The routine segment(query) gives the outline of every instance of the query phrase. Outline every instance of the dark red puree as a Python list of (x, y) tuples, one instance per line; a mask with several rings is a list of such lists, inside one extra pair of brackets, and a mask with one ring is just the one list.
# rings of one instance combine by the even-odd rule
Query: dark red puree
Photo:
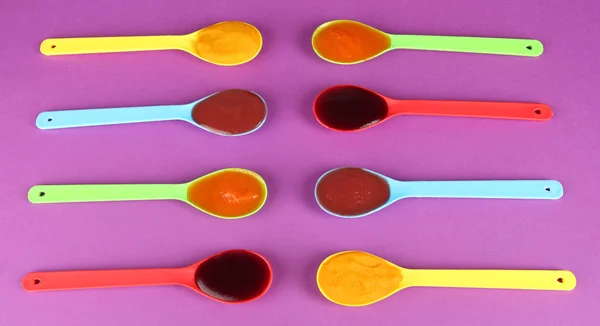
[(215, 298), (229, 302), (238, 302), (252, 299), (262, 294), (270, 286), (271, 274), (269, 266), (263, 258), (252, 253), (242, 250), (234, 250), (225, 252), (219, 255), (212, 257), (201, 263), (196, 272), (196, 282), (201, 291)]
[(316, 191), (316, 195), (319, 202), (325, 209), (338, 215), (351, 216), (359, 215), (367, 213), (385, 204), (390, 199), (390, 189), (386, 180), (374, 174), (359, 168), (341, 168), (328, 173), (319, 181)]
[(370, 91), (358, 87), (350, 86), (340, 86), (331, 88), (320, 94), (315, 101), (315, 112), (317, 119), (330, 128), (349, 131), (363, 128), (378, 122), (385, 118), (388, 113), (388, 106), (384, 99), (380, 96)]
[(264, 120), (267, 113), (265, 104), (259, 96), (249, 91), (236, 89), (231, 89), (220, 92), (213, 95), (195, 105), (192, 111), (192, 119), (200, 125), (224, 134), (240, 134), (252, 131), (258, 127)]

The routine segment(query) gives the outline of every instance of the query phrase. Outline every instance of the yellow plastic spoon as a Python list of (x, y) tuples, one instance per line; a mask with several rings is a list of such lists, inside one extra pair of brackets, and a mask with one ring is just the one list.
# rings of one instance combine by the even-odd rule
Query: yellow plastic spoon
[(179, 184), (149, 184), (67, 185), (36, 185), (29, 189), (28, 196), (29, 201), (34, 204), (80, 202), (119, 201), (158, 200), (177, 200), (185, 202), (210, 215), (225, 219), (236, 219), (246, 217), (255, 213), (263, 207), (267, 197), (267, 187), (263, 178), (255, 172), (239, 168), (227, 168), (210, 173), (187, 183)]
[(576, 278), (572, 272), (565, 270), (422, 270), (402, 268), (377, 256), (362, 251), (346, 251), (334, 254), (326, 258), (319, 267), (317, 273), (317, 283), (321, 292), (326, 298), (335, 303), (346, 306), (365, 306), (382, 300), (402, 289), (415, 286), (436, 287), (541, 290), (570, 291), (576, 287)]
[(203, 60), (217, 65), (228, 66), (238, 65), (248, 62), (257, 56), (262, 47), (262, 37), (257, 28), (250, 24), (238, 21), (228, 21), (215, 24), (186, 35), (142, 36), (108, 37), (73, 38), (53, 38), (44, 40), (39, 47), (42, 54), (50, 56), (59, 55), (142, 51), (163, 50), (180, 50), (185, 51)]

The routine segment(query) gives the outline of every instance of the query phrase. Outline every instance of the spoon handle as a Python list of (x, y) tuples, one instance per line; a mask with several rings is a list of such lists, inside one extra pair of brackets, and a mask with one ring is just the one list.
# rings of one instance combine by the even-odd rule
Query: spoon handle
[(117, 184), (113, 185), (37, 185), (31, 188), (28, 193), (28, 198), (31, 203), (54, 203), (77, 202), (116, 201), (147, 200), (159, 200), (174, 199), (185, 200), (187, 184)]
[(53, 38), (44, 40), (40, 46), (40, 52), (45, 55), (49, 56), (60, 55), (81, 54), (102, 53), (143, 51), (180, 49), (184, 48), (187, 40), (186, 36), (174, 35), (172, 36), (134, 36), (112, 37), (96, 37), (74, 38)]
[(536, 57), (542, 54), (543, 50), (543, 45), (540, 41), (531, 39), (488, 38), (480, 37), (439, 36), (417, 35), (390, 35), (392, 41), (391, 48), (398, 49), (427, 50), (437, 51), (458, 52), (523, 56)]
[(184, 284), (186, 277), (190, 278), (189, 273), (185, 273), (185, 269), (134, 269), (132, 270), (101, 270), (79, 271), (37, 272), (30, 273), (25, 276), (22, 281), (23, 288), (27, 291), (41, 291), (75, 289), (115, 287), (179, 284)]
[(563, 193), (563, 188), (560, 182), (553, 180), (511, 180), (509, 181), (428, 181), (402, 182), (397, 186), (392, 185), (392, 196), (405, 197), (426, 197), (449, 198), (494, 198), (517, 199), (558, 199), (562, 197)]
[(567, 270), (403, 270), (404, 282), (410, 286), (441, 287), (476, 288), (515, 289), (540, 290), (548, 290), (569, 291), (575, 288), (576, 284), (576, 278), (574, 274)]
[(547, 121), (554, 115), (552, 110), (547, 104), (533, 103), (493, 102), (457, 101), (437, 101), (415, 100), (400, 100), (391, 102), (391, 110), (393, 114), (429, 115), (438, 116), (448, 116), (467, 117), (490, 118)]
[(46, 111), (39, 114), (36, 120), (36, 126), (40, 129), (56, 129), (77, 127), (107, 125), (172, 120), (187, 120), (191, 118), (191, 108), (186, 105), (169, 105), (165, 106), (152, 106), (117, 108), (93, 109), (49, 111)]

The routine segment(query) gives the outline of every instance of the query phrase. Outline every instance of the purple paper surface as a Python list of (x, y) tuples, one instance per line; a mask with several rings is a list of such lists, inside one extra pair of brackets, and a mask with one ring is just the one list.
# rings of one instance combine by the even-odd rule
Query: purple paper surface
[[(354, 0), (258, 1), (186, 0), (78, 1), (5, 0), (0, 3), (0, 20), (5, 28), (0, 37), (0, 265), (0, 325), (362, 325), (600, 325), (600, 211), (597, 198), (600, 193), (600, 97), (598, 89), (600, 41), (600, 5), (595, 1), (523, 0), (497, 1), (362, 1)], [(367, 308), (346, 308), (327, 301), (316, 288), (315, 273), (320, 261), (334, 252), (351, 249), (364, 250), (410, 268), (445, 268), (572, 269), (579, 283), (573, 292), (411, 288)], [(19, 280), (30, 271), (186, 266), (214, 253), (231, 248), (248, 248), (267, 256), (274, 268), (274, 285), (263, 298), (245, 305), (225, 305), (207, 299), (183, 287), (172, 286), (26, 293)], [(522, 179), (560, 179), (566, 196), (556, 201), (440, 199), (405, 199), (371, 216), (353, 220), (338, 219), (319, 210), (313, 196), (314, 183), (325, 170), (346, 165), (365, 167), (401, 180)], [(34, 205), (27, 201), (28, 187), (37, 184), (102, 183), (181, 183), (224, 167), (244, 167), (260, 173), (269, 185), (269, 199), (258, 215), (231, 221), (213, 218), (177, 201)], [(394, 98), (540, 102), (550, 104), (556, 116), (544, 123), (515, 121), (433, 117), (399, 117), (362, 133), (336, 133), (321, 127), (312, 116), (312, 101), (321, 89), (338, 84), (357, 84)], [(34, 127), (37, 113), (48, 110), (186, 103), (226, 88), (246, 88), (264, 96), (270, 113), (264, 127), (249, 136), (230, 138), (212, 135), (182, 121), (43, 131)], [(309, 44), (313, 30), (323, 22), (339, 18), (356, 19), (391, 33), (539, 38), (545, 45), (544, 55), (534, 58), (414, 51), (394, 51), (355, 67), (334, 65), (317, 58)], [(259, 27), (264, 39), (264, 48), (256, 59), (240, 67), (216, 67), (179, 51), (50, 57), (39, 54), (39, 42), (50, 37), (184, 34), (226, 19), (246, 21)]]

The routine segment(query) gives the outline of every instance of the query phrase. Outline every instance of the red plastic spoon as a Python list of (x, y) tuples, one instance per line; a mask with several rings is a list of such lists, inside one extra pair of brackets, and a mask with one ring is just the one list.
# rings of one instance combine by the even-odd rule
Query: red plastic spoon
[(23, 288), (27, 291), (40, 291), (115, 287), (160, 285), (182, 285), (210, 298), (223, 303), (244, 303), (257, 299), (266, 293), (272, 282), (272, 268), (266, 259), (257, 253), (246, 250), (230, 250), (219, 253), (194, 264), (183, 268), (149, 269), (119, 270), (68, 271), (50, 272), (35, 272), (27, 274), (22, 281)]
[(341, 85), (327, 88), (319, 94), (314, 103), (314, 113), (319, 123), (328, 128), (339, 131), (354, 131), (363, 130), (374, 126), (394, 116), (405, 114), (491, 118), (545, 121), (550, 119), (554, 113), (548, 105), (536, 103), (490, 102), (458, 101), (403, 100), (397, 100), (389, 98), (367, 89), (350, 85)]

